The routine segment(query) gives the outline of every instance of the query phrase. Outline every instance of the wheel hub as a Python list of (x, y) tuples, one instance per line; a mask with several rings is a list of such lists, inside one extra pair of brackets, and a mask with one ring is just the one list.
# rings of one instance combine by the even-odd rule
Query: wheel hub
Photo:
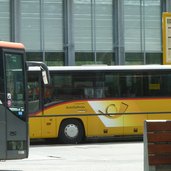
[(64, 131), (65, 135), (70, 138), (75, 138), (78, 134), (79, 131), (77, 126), (73, 124), (69, 124), (71, 125), (67, 125)]

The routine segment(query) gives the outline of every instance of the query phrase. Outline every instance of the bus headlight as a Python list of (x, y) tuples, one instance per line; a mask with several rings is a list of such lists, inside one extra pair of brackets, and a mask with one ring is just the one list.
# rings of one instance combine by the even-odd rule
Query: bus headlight
[(14, 141), (8, 141), (7, 145), (7, 149), (10, 150), (26, 150), (26, 141), (16, 141), (12, 140)]

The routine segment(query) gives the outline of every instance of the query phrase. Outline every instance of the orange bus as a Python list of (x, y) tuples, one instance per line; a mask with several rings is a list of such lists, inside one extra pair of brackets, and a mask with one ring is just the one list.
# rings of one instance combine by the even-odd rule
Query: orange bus
[(75, 66), (53, 67), (48, 67), (51, 79), (51, 84), (47, 86), (42, 85), (38, 68), (33, 67), (29, 69), (29, 112), (30, 134), (30, 139), (39, 138), (58, 138), (63, 143), (81, 143), (85, 138), (102, 137), (125, 137), (142, 136), (143, 130), (144, 120), (150, 119), (171, 119), (171, 66), (163, 65), (143, 65), (139, 66)]
[[(47, 82), (49, 81), (47, 67), (44, 63), (38, 62), (26, 62), (25, 55), (25, 49), (24, 45), (20, 43), (8, 42), (0, 41), (0, 160), (22, 159), (28, 157), (29, 151), (28, 125), (28, 109), (27, 86), (27, 68), (30, 66), (37, 66), (42, 68), (45, 75), (47, 79), (43, 79)], [(42, 79), (41, 75), (39, 79)]]

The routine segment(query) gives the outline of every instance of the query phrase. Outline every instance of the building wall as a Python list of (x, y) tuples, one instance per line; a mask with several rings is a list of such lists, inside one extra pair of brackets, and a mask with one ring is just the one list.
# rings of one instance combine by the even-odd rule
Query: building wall
[(0, 0), (0, 20), (1, 24), (0, 31), (0, 40), (22, 42), (26, 47), (27, 56), (28, 60), (43, 60), (49, 65), (73, 65), (96, 64), (118, 65), (119, 64), (158, 64), (162, 63), (162, 20), (161, 18), (162, 12), (170, 10), (170, 0), (19, 0)]

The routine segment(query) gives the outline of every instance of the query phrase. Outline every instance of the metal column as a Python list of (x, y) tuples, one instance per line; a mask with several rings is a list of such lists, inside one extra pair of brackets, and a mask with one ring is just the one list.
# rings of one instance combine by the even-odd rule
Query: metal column
[(73, 31), (73, 0), (65, 0), (63, 1), (64, 3), (63, 7), (64, 11), (63, 9), (64, 19), (64, 45), (65, 61), (65, 65), (72, 66), (76, 65), (75, 64), (75, 52), (74, 48)]
[(125, 56), (124, 39), (124, 11), (123, 9), (124, 5), (124, 1), (122, 0), (113, 0), (113, 25), (114, 41), (114, 49), (115, 55), (116, 65), (124, 65), (125, 63)]

